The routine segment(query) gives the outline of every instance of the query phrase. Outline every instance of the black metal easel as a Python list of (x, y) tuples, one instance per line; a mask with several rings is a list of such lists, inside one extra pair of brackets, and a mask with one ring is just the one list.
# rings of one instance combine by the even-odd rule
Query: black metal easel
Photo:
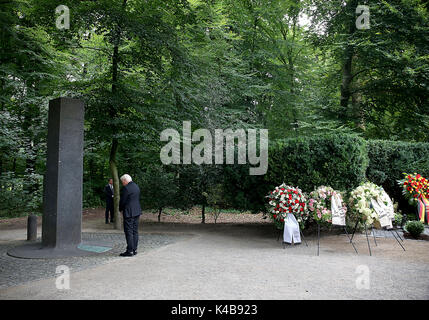
[[(319, 256), (320, 248), (320, 224), (318, 223), (317, 222), (318, 226), (318, 243), (317, 256)], [(358, 253), (358, 252), (352, 240), (349, 235), (345, 226), (344, 225), (344, 230), (352, 245), (356, 253), (357, 255)]]
[[(393, 229), (382, 229), (385, 230), (390, 231), (395, 239), (402, 248), (405, 252), (406, 251), (404, 247), (399, 240), (404, 241), (396, 230), (392, 228)], [(364, 221), (365, 232), (368, 245), (369, 253), (371, 257), (372, 254), (370, 244), (368, 236), (367, 226), (365, 222)], [(350, 240), (351, 243), (357, 228), (357, 226), (359, 222), (359, 220), (357, 220), (355, 226), (353, 230), (352, 236)], [(378, 246), (377, 244), (374, 229), (372, 226), (372, 230), (374, 242), (376, 246)], [(398, 236), (399, 238), (399, 239), (397, 238)], [(396, 236), (395, 234), (396, 232)]]
[[(399, 238), (402, 242), (404, 241), (396, 230), (397, 229), (391, 228), (393, 229), (383, 229), (385, 232), (386, 230), (391, 232), (396, 241), (397, 241), (404, 251), (406, 251), (404, 247), (398, 239)], [(396, 232), (396, 237), (395, 235)]]

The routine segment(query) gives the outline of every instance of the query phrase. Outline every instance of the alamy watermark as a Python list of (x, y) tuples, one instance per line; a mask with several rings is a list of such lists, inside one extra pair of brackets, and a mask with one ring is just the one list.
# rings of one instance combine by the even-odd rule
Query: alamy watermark
[[(214, 129), (214, 140), (210, 130), (206, 129), (198, 129), (192, 132), (191, 127), (191, 121), (184, 121), (182, 129), (182, 144), (179, 132), (174, 129), (166, 129), (161, 132), (160, 140), (164, 142), (169, 142), (161, 149), (160, 156), (161, 162), (166, 165), (173, 164), (189, 164), (193, 163), (198, 165), (207, 164), (224, 164), (226, 159), (226, 164), (235, 164), (235, 149), (237, 145), (237, 164), (246, 164), (247, 162), (256, 167), (249, 167), (249, 175), (263, 175), (267, 172), (268, 164), (268, 129), (247, 129), (247, 134), (244, 129), (239, 129), (235, 130), (229, 129)], [(257, 137), (258, 130), (259, 132), (259, 144)], [(191, 142), (199, 142), (193, 146)], [(234, 144), (237, 138), (238, 144)]]
[(64, 29), (70, 29), (70, 10), (67, 6), (63, 5), (60, 5), (56, 7), (55, 12), (58, 16), (59, 13), (59, 15), (56, 19), (56, 27), (61, 30)]
[(70, 289), (70, 268), (65, 265), (61, 265), (56, 267), (56, 274), (60, 274), (60, 275), (56, 277), (55, 284), (57, 289), (60, 290), (66, 290)]
[(368, 266), (366, 265), (358, 265), (356, 268), (355, 273), (359, 275), (358, 276), (355, 281), (356, 288), (359, 290), (369, 290), (370, 288), (370, 271)]
[(369, 6), (365, 5), (358, 5), (355, 12), (359, 15), (356, 20), (355, 24), (357, 29), (361, 30), (365, 30), (370, 29), (370, 11)]

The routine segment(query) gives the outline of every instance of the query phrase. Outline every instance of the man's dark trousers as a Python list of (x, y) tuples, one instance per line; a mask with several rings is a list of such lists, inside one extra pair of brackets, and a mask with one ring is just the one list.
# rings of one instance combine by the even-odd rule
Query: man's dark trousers
[(107, 184), (104, 189), (105, 197), (106, 197), (106, 201), (105, 220), (107, 224), (109, 221), (109, 211), (110, 213), (110, 222), (114, 222), (114, 211), (113, 192), (113, 188), (108, 184)]
[(124, 229), (127, 245), (127, 252), (131, 253), (137, 251), (138, 241), (138, 237), (139, 237), (138, 233), (139, 219), (140, 215), (136, 217), (132, 217), (126, 218), (124, 216), (123, 222), (124, 220)]
[(110, 214), (110, 222), (112, 222), (114, 221), (114, 208), (113, 201), (106, 201), (105, 219), (106, 223), (108, 223), (109, 221), (109, 212)]

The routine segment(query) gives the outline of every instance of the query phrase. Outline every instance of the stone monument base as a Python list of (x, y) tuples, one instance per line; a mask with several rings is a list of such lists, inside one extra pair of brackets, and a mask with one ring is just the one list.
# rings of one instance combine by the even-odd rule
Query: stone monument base
[(43, 247), (41, 242), (30, 243), (12, 248), (8, 250), (7, 254), (12, 257), (28, 259), (51, 259), (73, 257), (94, 256), (111, 250), (112, 248), (111, 244), (107, 244), (102, 242), (96, 241), (84, 241), (79, 245), (73, 248), (73, 246), (64, 248), (48, 247)]

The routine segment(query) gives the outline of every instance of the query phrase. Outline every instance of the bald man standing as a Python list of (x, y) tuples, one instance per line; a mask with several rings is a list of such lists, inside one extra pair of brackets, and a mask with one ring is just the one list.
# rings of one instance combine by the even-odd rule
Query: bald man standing
[(127, 248), (125, 252), (120, 254), (120, 256), (132, 256), (137, 254), (138, 238), (138, 234), (139, 218), (141, 214), (140, 197), (140, 190), (137, 184), (133, 182), (131, 177), (127, 174), (124, 174), (120, 179), (122, 183), (123, 187), (120, 200), (120, 204), (119, 209), (123, 212), (124, 230), (127, 244)]

